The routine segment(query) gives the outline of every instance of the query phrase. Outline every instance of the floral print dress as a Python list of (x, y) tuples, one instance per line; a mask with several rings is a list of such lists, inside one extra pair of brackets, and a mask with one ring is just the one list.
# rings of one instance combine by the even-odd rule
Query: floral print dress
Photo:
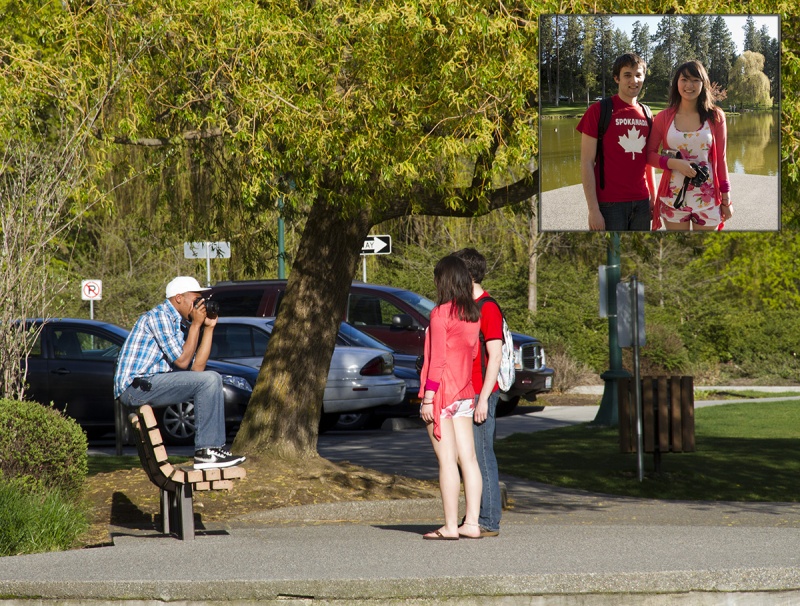
[(721, 213), (715, 202), (715, 177), (709, 158), (709, 154), (713, 141), (713, 136), (708, 121), (704, 122), (699, 130), (690, 132), (682, 132), (676, 129), (674, 119), (670, 124), (667, 136), (667, 142), (669, 149), (681, 152), (681, 158), (707, 168), (709, 172), (709, 179), (699, 187), (688, 184), (684, 198), (684, 203), (679, 209), (675, 209), (674, 205), (683, 187), (684, 175), (677, 171), (672, 171), (668, 195), (660, 198), (664, 205), (662, 209), (662, 217), (668, 222), (693, 222), (700, 225), (718, 226), (721, 221)]

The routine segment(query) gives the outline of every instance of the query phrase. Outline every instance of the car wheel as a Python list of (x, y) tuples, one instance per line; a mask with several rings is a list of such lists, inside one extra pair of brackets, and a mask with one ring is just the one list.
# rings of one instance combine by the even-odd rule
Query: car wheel
[(326, 432), (334, 428), (339, 420), (341, 414), (337, 413), (322, 413), (321, 416), (319, 426), (319, 433), (321, 434)]
[(498, 400), (496, 411), (496, 417), (501, 417), (506, 416), (512, 413), (517, 406), (521, 396), (517, 396), (506, 401), (502, 400)]
[(336, 428), (343, 430), (356, 430), (364, 428), (368, 426), (372, 420), (374, 415), (370, 410), (365, 412), (357, 412), (340, 414)]
[(186, 402), (168, 406), (160, 409), (159, 424), (165, 443), (172, 445), (189, 445), (194, 444), (195, 434), (195, 423), (194, 406), (192, 402)]

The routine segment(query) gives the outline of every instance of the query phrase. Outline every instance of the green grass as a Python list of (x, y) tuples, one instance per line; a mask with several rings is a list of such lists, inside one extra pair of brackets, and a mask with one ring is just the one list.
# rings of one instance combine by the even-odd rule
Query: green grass
[(43, 489), (39, 492), (30, 491), (21, 484), (13, 481), (0, 481), (0, 556), (67, 550), (88, 527), (87, 515), (83, 505), (69, 500), (56, 490)]
[(620, 454), (618, 429), (596, 427), (585, 424), (529, 434), (517, 434), (496, 442), (495, 448), (501, 472), (553, 485), (615, 495), (665, 499), (796, 502), (800, 499), (797, 479), (800, 475), (800, 400), (786, 402), (733, 404), (696, 409), (695, 413), (696, 425), (696, 453), (665, 453), (662, 457), (661, 474), (653, 473), (653, 455), (645, 454), (645, 481), (638, 481), (636, 454)]
[(772, 392), (753, 390), (708, 391), (700, 390), (695, 390), (694, 395), (695, 401), (704, 400), (739, 399), (752, 398), (752, 399), (765, 398), (800, 397), (800, 392), (796, 391)]
[[(552, 117), (581, 117), (586, 111), (587, 107), (585, 101), (577, 103), (562, 103), (557, 107), (553, 105), (546, 104), (542, 104), (542, 109), (541, 114), (543, 118)], [(658, 102), (650, 102), (645, 99), (643, 102), (650, 107), (654, 115), (666, 107), (666, 103), (662, 101)]]

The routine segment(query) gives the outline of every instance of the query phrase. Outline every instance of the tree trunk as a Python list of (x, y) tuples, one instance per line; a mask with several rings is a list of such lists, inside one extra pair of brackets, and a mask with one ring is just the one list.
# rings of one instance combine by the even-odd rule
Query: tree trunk
[(341, 210), (317, 200), (309, 214), (272, 336), (269, 343), (256, 385), (234, 444), (235, 451), (287, 459), (316, 457), (318, 429), (324, 390), (330, 361), (340, 322), (344, 316), (348, 295), (363, 243), (372, 224), (367, 211), (361, 211), (355, 216), (343, 219)]

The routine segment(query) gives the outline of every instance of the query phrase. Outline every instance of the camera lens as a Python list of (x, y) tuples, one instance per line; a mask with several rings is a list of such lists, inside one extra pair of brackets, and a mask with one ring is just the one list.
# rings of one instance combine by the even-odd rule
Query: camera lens
[(206, 300), (206, 307), (207, 317), (211, 319), (217, 318), (219, 313), (219, 303), (215, 301), (211, 300)]

